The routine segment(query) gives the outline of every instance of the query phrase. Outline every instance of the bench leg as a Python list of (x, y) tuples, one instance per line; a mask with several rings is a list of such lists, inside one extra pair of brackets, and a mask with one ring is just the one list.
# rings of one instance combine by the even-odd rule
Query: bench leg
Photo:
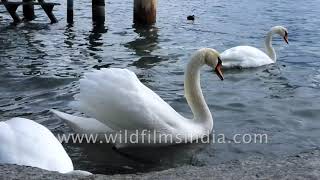
[(21, 20), (19, 16), (16, 12), (17, 9), (19, 5), (5, 5), (5, 7), (9, 13), (12, 18), (13, 18), (14, 22), (14, 23), (18, 23), (22, 21)]
[(58, 21), (54, 15), (52, 11), (53, 11), (53, 9), (54, 5), (48, 4), (43, 4), (45, 5), (41, 5), (47, 15), (51, 21), (51, 23), (57, 23)]

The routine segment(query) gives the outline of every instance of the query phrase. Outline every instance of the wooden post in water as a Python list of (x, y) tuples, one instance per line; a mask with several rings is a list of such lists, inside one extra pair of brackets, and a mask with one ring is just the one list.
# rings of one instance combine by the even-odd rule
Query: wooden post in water
[(72, 24), (73, 24), (73, 0), (67, 0), (67, 23)]
[[(24, 4), (23, 7), (23, 15), (25, 20), (30, 21), (35, 19), (34, 8), (35, 7), (31, 4)], [(34, 1), (32, 0), (23, 0), (24, 3), (30, 3), (28, 2), (32, 3)]]
[(134, 0), (134, 23), (138, 24), (147, 25), (151, 25), (155, 23), (156, 21), (156, 14), (157, 4), (157, 0)]
[(105, 1), (103, 0), (92, 0), (92, 19), (94, 23), (94, 24), (98, 25), (100, 24), (104, 24), (105, 20)]

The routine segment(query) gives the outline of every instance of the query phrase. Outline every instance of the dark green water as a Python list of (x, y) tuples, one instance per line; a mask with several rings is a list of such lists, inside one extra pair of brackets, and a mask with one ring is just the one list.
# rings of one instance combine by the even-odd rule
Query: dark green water
[[(10, 25), (11, 20), (4, 8), (0, 6), (0, 120), (6, 120), (18, 116), (33, 119), (47, 127), (55, 133), (71, 132), (70, 128), (51, 114), (48, 110), (54, 108), (71, 113), (77, 113), (67, 105), (73, 100), (72, 96), (78, 92), (78, 80), (84, 73), (100, 67), (117, 67), (128, 68), (136, 72), (141, 81), (156, 92), (178, 111), (187, 116), (192, 115), (183, 96), (183, 79), (184, 68), (191, 54), (201, 47), (210, 47), (222, 51), (233, 46), (246, 44), (262, 48), (266, 32), (274, 25), (282, 25), (288, 27), (290, 44), (286, 46), (280, 38), (273, 38), (278, 57), (276, 64), (249, 70), (225, 70), (225, 81), (221, 82), (209, 69), (203, 69), (201, 82), (205, 97), (214, 116), (214, 128), (217, 133), (223, 133), (229, 138), (238, 133), (268, 133), (269, 144), (219, 144), (187, 145), (156, 149), (142, 149), (129, 151), (129, 157), (120, 154), (106, 147), (85, 147), (78, 145), (65, 144), (66, 149), (73, 160), (76, 168), (99, 173), (121, 173), (156, 170), (189, 164), (200, 166), (244, 158), (255, 155), (263, 156), (267, 158), (275, 158), (314, 148), (320, 146), (320, 94), (320, 44), (320, 0), (294, 1), (263, 1), (249, 0), (211, 1), (207, 0), (191, 1), (158, 1), (158, 23), (152, 28), (141, 28), (132, 26), (132, 1), (107, 0), (107, 31), (100, 33), (92, 29), (90, 1), (75, 2), (75, 23), (73, 27), (66, 26), (66, 2), (58, 0), (63, 5), (56, 9), (55, 14), (60, 21), (58, 24), (50, 25), (42, 10), (36, 10), (38, 19), (30, 23), (24, 23), (17, 26)], [(196, 21), (192, 23), (185, 20), (189, 14), (196, 14)]]

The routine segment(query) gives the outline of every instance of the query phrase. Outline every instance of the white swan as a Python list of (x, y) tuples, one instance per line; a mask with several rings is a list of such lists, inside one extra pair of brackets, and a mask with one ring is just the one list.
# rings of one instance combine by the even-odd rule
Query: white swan
[(223, 67), (229, 68), (236, 67), (250, 68), (251, 67), (258, 67), (264, 65), (275, 63), (277, 58), (276, 59), (276, 54), (274, 49), (272, 46), (272, 38), (273, 34), (277, 34), (283, 37), (284, 41), (288, 44), (288, 33), (287, 29), (281, 26), (276, 26), (271, 28), (271, 29), (268, 33), (265, 41), (266, 53), (254, 47), (248, 46), (239, 46), (228, 49), (222, 53), (221, 54), (221, 58), (223, 61)]
[[(84, 78), (80, 80), (80, 93), (75, 96), (76, 102), (76, 106), (78, 109), (92, 118), (83, 118), (70, 115), (54, 110), (52, 110), (55, 114), (69, 123), (74, 130), (79, 133), (98, 133), (117, 132), (127, 130), (134, 133), (138, 130), (143, 133), (143, 130), (147, 130), (157, 134), (157, 136), (152, 136), (150, 141), (140, 139), (139, 142), (119, 141), (115, 142), (116, 147), (139, 146), (157, 146), (185, 142), (189, 142), (207, 135), (212, 131), (213, 125), (213, 121), (212, 116), (203, 96), (200, 85), (200, 68), (205, 64), (213, 68), (222, 81), (223, 77), (221, 70), (221, 61), (219, 57), (219, 53), (213, 49), (203, 48), (196, 52), (187, 66), (185, 74), (185, 96), (195, 117), (192, 119), (185, 118), (178, 113), (159, 96), (140, 82), (136, 75), (131, 70), (114, 68), (98, 70), (85, 74)], [(167, 141), (159, 139), (159, 134), (171, 135), (172, 139)]]
[(61, 173), (76, 174), (89, 175), (89, 172), (81, 171), (74, 171), (73, 163), (61, 144), (49, 130), (45, 127), (35, 122), (28, 119), (20, 118), (13, 118), (7, 121), (0, 122), (0, 164), (13, 164), (36, 167), (47, 170), (52, 171), (57, 171)]

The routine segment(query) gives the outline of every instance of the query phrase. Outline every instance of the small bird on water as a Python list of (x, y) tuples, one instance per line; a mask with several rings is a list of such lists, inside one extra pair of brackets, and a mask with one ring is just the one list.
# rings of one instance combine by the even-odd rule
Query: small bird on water
[(191, 20), (194, 21), (195, 20), (195, 16), (193, 15), (189, 15), (188, 17), (187, 15), (187, 20)]

